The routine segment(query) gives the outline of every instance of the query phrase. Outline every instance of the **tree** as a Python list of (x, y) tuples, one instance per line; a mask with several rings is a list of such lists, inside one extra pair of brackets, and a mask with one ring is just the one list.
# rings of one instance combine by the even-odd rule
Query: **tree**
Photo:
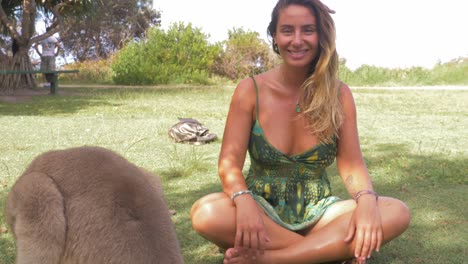
[[(0, 70), (29, 71), (33, 69), (29, 55), (29, 51), (32, 45), (58, 32), (63, 25), (63, 19), (68, 16), (74, 16), (82, 14), (88, 10), (92, 10), (92, 6), (100, 0), (4, 0), (0, 0), (0, 43), (8, 43), (11, 45), (15, 44), (16, 52), (9, 53), (6, 49), (0, 49)], [(33, 74), (11, 74), (9, 75), (0, 75), (0, 92), (5, 93), (12, 93), (15, 89), (35, 87), (36, 85)], [(35, 26), (40, 14), (44, 14), (50, 24), (51, 29), (43, 34), (36, 34)]]
[(232, 80), (243, 78), (249, 75), (257, 74), (268, 70), (276, 64), (275, 56), (266, 42), (259, 38), (259, 34), (242, 28), (234, 28), (228, 31), (228, 39), (221, 43), (223, 49), (213, 66), (213, 73), (224, 76)]
[(78, 18), (74, 17), (67, 19), (65, 29), (61, 34), (61, 40), (68, 55), (72, 55), (75, 60), (80, 61), (99, 58), (107, 59), (109, 55), (122, 48), (125, 43), (132, 39), (143, 39), (148, 28), (160, 24), (160, 13), (156, 11), (152, 8), (152, 1), (148, 0), (113, 0), (99, 2), (95, 7), (95, 12), (86, 14), (82, 17)]

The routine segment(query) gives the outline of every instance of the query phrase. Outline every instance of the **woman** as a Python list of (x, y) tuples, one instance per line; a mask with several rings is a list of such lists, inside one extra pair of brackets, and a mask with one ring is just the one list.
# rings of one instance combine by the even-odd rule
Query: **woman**
[[(378, 196), (374, 191), (360, 148), (358, 139), (355, 104), (349, 87), (337, 80), (338, 57), (335, 48), (335, 27), (328, 8), (318, 0), (279, 0), (272, 13), (272, 19), (268, 28), (274, 51), (282, 57), (282, 64), (262, 74), (241, 81), (234, 92), (227, 118), (219, 160), (219, 173), (224, 193), (210, 194), (200, 199), (193, 205), (191, 213), (192, 225), (197, 232), (220, 247), (226, 249), (224, 263), (319, 263), (352, 259), (361, 264), (384, 244), (404, 232), (408, 226), (410, 218), (408, 209), (401, 201), (391, 198)], [(332, 195), (325, 169), (336, 158), (338, 171), (349, 193), (355, 199), (343, 200)], [(245, 178), (243, 172), (246, 151), (250, 151), (251, 165)]]

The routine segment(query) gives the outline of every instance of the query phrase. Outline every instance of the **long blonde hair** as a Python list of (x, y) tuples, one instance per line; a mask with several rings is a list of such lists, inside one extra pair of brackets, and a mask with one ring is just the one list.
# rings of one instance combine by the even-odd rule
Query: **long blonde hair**
[[(336, 35), (334, 22), (330, 14), (335, 12), (318, 0), (279, 0), (272, 13), (272, 19), (268, 28), (268, 33), (272, 36), (276, 30), (280, 10), (292, 4), (300, 5), (310, 9), (315, 16), (318, 24), (319, 46), (319, 55), (311, 62), (310, 69), (311, 74), (302, 85), (301, 93), (299, 101), (302, 111), (302, 115), (306, 118), (310, 132), (316, 135), (320, 142), (329, 143), (333, 141), (333, 138), (339, 136), (339, 130), (343, 122), (344, 116), (342, 106), (340, 99), (340, 88), (337, 75), (339, 64), (335, 41)], [(279, 53), (277, 46), (272, 42), (274, 52)]]

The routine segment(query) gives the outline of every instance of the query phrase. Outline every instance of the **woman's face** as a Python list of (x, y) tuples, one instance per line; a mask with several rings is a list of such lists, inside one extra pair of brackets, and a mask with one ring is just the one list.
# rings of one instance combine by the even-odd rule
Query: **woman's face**
[(318, 40), (318, 30), (315, 17), (309, 9), (300, 5), (290, 5), (280, 11), (276, 30), (274, 40), (278, 47), (281, 56), (285, 64), (295, 67), (309, 67), (311, 63), (319, 53)]

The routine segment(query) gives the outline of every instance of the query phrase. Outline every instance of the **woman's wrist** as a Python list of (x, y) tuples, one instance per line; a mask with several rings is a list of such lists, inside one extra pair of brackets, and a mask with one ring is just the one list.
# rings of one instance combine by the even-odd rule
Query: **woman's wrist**
[(247, 194), (252, 195), (252, 192), (249, 190), (240, 190), (242, 191), (235, 192), (235, 193), (230, 196), (232, 197), (230, 197), (233, 204), (235, 204), (234, 201), (236, 197)]
[(355, 202), (358, 203), (359, 199), (364, 196), (370, 196), (368, 195), (374, 196), (376, 201), (378, 201), (378, 195), (375, 191), (371, 190), (362, 190), (358, 192), (357, 192), (354, 197)]

